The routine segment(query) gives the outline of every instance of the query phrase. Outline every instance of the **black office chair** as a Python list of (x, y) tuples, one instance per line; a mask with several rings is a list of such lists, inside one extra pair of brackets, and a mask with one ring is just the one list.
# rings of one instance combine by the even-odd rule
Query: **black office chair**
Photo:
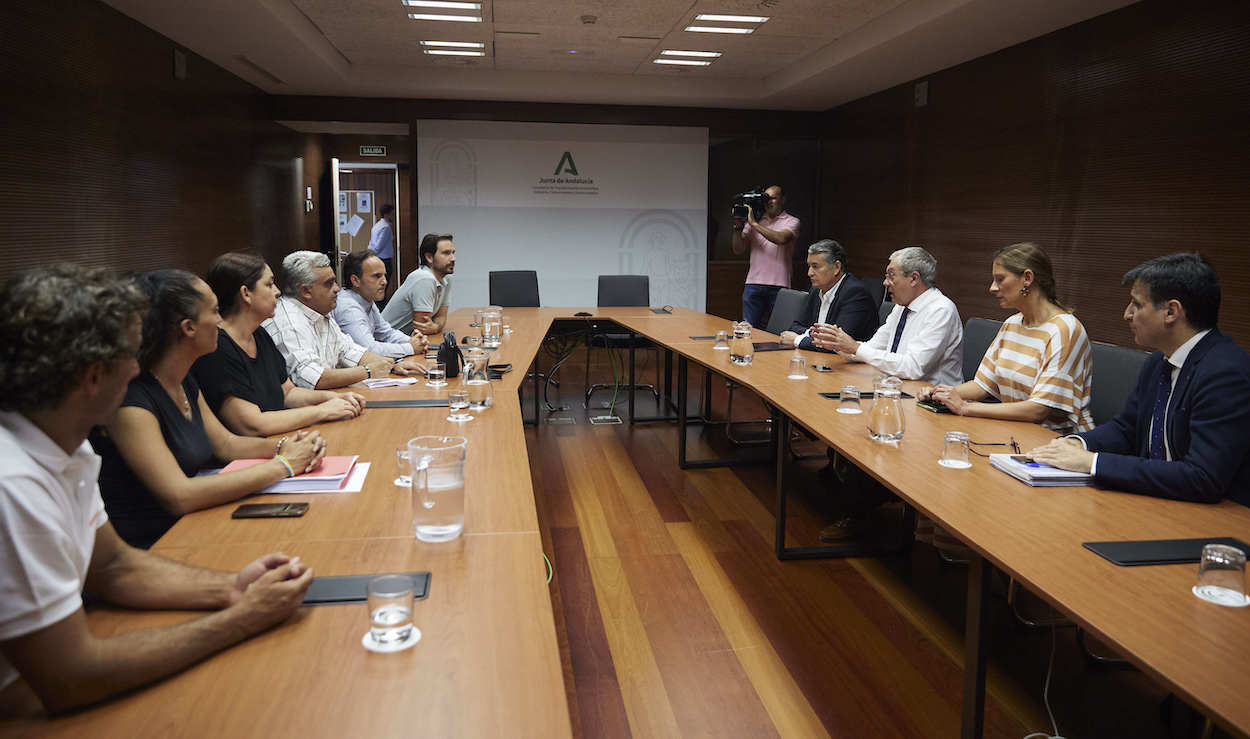
[[(885, 287), (881, 280), (863, 280), (862, 282), (872, 298), (873, 302), (879, 306), (884, 302), (885, 296)], [(879, 310), (879, 314), (878, 327), (885, 321)]]
[[(782, 288), (778, 293), (774, 306), (765, 330), (776, 335), (789, 329), (800, 315), (808, 296), (806, 292), (786, 288)], [(758, 440), (744, 440), (733, 437), (732, 426), (747, 424), (771, 425), (771, 418), (734, 421), (732, 411), (734, 394), (737, 384), (726, 379), (727, 395), (726, 424), (725, 433), (728, 440), (735, 445), (756, 445), (768, 443), (768, 439)]]
[[(649, 275), (599, 275), (598, 280), (597, 307), (650, 306), (649, 287)], [(589, 381), (589, 370), (592, 348), (600, 347), (612, 350), (628, 346), (632, 333), (604, 331), (591, 322), (586, 344), (585, 391), (584, 406), (588, 408), (591, 396), (598, 390), (609, 388), (613, 385), (598, 383), (591, 385)], [(644, 339), (633, 337), (635, 347), (655, 351), (657, 382), (659, 377), (659, 347)], [(626, 388), (630, 393), (641, 387), (647, 389), (659, 400), (659, 394), (655, 384), (640, 384)]]
[(963, 336), (963, 346), (962, 365), (964, 382), (973, 379), (984, 356), (1002, 326), (1002, 322), (993, 320), (973, 317), (968, 319), (965, 325)]
[(1122, 408), (1135, 387), (1141, 368), (1150, 355), (1145, 352), (1102, 342), (1092, 342), (1092, 368), (1093, 372), (1090, 405), (1090, 411), (1093, 421), (1097, 425), (1111, 420)]
[(536, 271), (530, 270), (513, 270), (509, 271), (489, 271), (489, 298), (490, 304), (506, 308), (513, 307), (540, 307), (538, 281)]
[(879, 321), (878, 326), (884, 325), (895, 305), (894, 303), (888, 300), (883, 300), (879, 307), (878, 313)]

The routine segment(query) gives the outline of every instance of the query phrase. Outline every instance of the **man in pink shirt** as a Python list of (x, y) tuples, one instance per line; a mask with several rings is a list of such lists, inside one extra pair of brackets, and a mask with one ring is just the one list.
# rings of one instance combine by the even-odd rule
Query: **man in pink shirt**
[(741, 254), (749, 248), (750, 265), (742, 300), (742, 319), (755, 327), (763, 328), (770, 317), (777, 294), (782, 287), (790, 287), (791, 281), (792, 252), (800, 231), (800, 220), (784, 211), (785, 198), (779, 185), (773, 185), (764, 191), (769, 197), (763, 218), (757, 221), (753, 209), (749, 209), (747, 218), (735, 218), (732, 246), (734, 254)]

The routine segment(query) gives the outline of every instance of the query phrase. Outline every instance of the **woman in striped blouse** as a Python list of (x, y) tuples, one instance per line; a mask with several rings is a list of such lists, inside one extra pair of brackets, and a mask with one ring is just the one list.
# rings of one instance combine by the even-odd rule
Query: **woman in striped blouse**
[[(939, 385), (920, 393), (920, 398), (932, 397), (957, 414), (1037, 423), (1063, 434), (1093, 429), (1089, 406), (1092, 378), (1091, 346), (1083, 325), (1056, 299), (1053, 272), (1048, 254), (1034, 243), (1017, 243), (998, 250), (992, 266), (993, 279), (989, 289), (1001, 306), (1018, 311), (1007, 319), (987, 351), (973, 380), (956, 386)], [(981, 402), (992, 396), (1001, 403)]]

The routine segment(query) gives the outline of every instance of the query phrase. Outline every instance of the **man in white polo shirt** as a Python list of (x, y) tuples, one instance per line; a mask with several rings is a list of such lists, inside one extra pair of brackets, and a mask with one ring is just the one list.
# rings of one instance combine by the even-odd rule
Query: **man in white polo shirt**
[[(13, 277), (0, 291), (0, 381), (7, 391), (0, 398), (0, 558), (0, 704), (7, 715), (69, 711), (173, 674), (220, 650), (283, 621), (299, 607), (313, 575), (311, 569), (283, 554), (268, 554), (234, 574), (186, 566), (124, 544), (109, 522), (96, 481), (101, 461), (86, 440), (90, 428), (107, 420), (117, 409), (137, 368), (141, 317), (147, 306), (142, 293), (131, 283), (99, 270), (62, 265), (30, 269)], [(84, 587), (92, 596), (127, 609), (220, 609), (212, 614), (174, 625), (101, 639), (88, 630), (82, 596)]]
[(455, 248), (451, 234), (428, 234), (423, 237), (419, 250), (419, 256), (422, 266), (410, 273), (388, 303), (382, 313), (383, 318), (399, 331), (406, 333), (417, 331), (425, 335), (438, 334), (442, 332), (446, 322), (451, 286), (448, 277), (455, 272)]

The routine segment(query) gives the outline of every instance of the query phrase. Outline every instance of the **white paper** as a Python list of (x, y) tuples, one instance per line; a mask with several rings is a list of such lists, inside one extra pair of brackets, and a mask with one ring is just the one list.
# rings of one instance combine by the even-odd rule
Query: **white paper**
[(363, 191), (357, 193), (357, 213), (372, 213), (372, 204), (371, 191)]
[(346, 213), (338, 213), (338, 226), (340, 234), (348, 232), (348, 219)]
[(367, 379), (363, 380), (363, 384), (370, 388), (381, 388), (395, 386), (402, 386), (415, 384), (419, 382), (418, 378), (408, 377), (395, 377), (393, 378), (385, 378)]
[(344, 213), (348, 211), (348, 194), (345, 192), (340, 192), (339, 197), (338, 210)]
[(297, 494), (352, 493), (361, 491), (370, 466), (369, 462), (356, 462), (347, 480), (343, 486), (337, 489), (321, 490), (302, 490), (286, 489), (278, 491), (262, 490), (257, 492), (269, 494)]
[(353, 237), (357, 236), (364, 222), (359, 215), (353, 214), (346, 224), (346, 230)]

